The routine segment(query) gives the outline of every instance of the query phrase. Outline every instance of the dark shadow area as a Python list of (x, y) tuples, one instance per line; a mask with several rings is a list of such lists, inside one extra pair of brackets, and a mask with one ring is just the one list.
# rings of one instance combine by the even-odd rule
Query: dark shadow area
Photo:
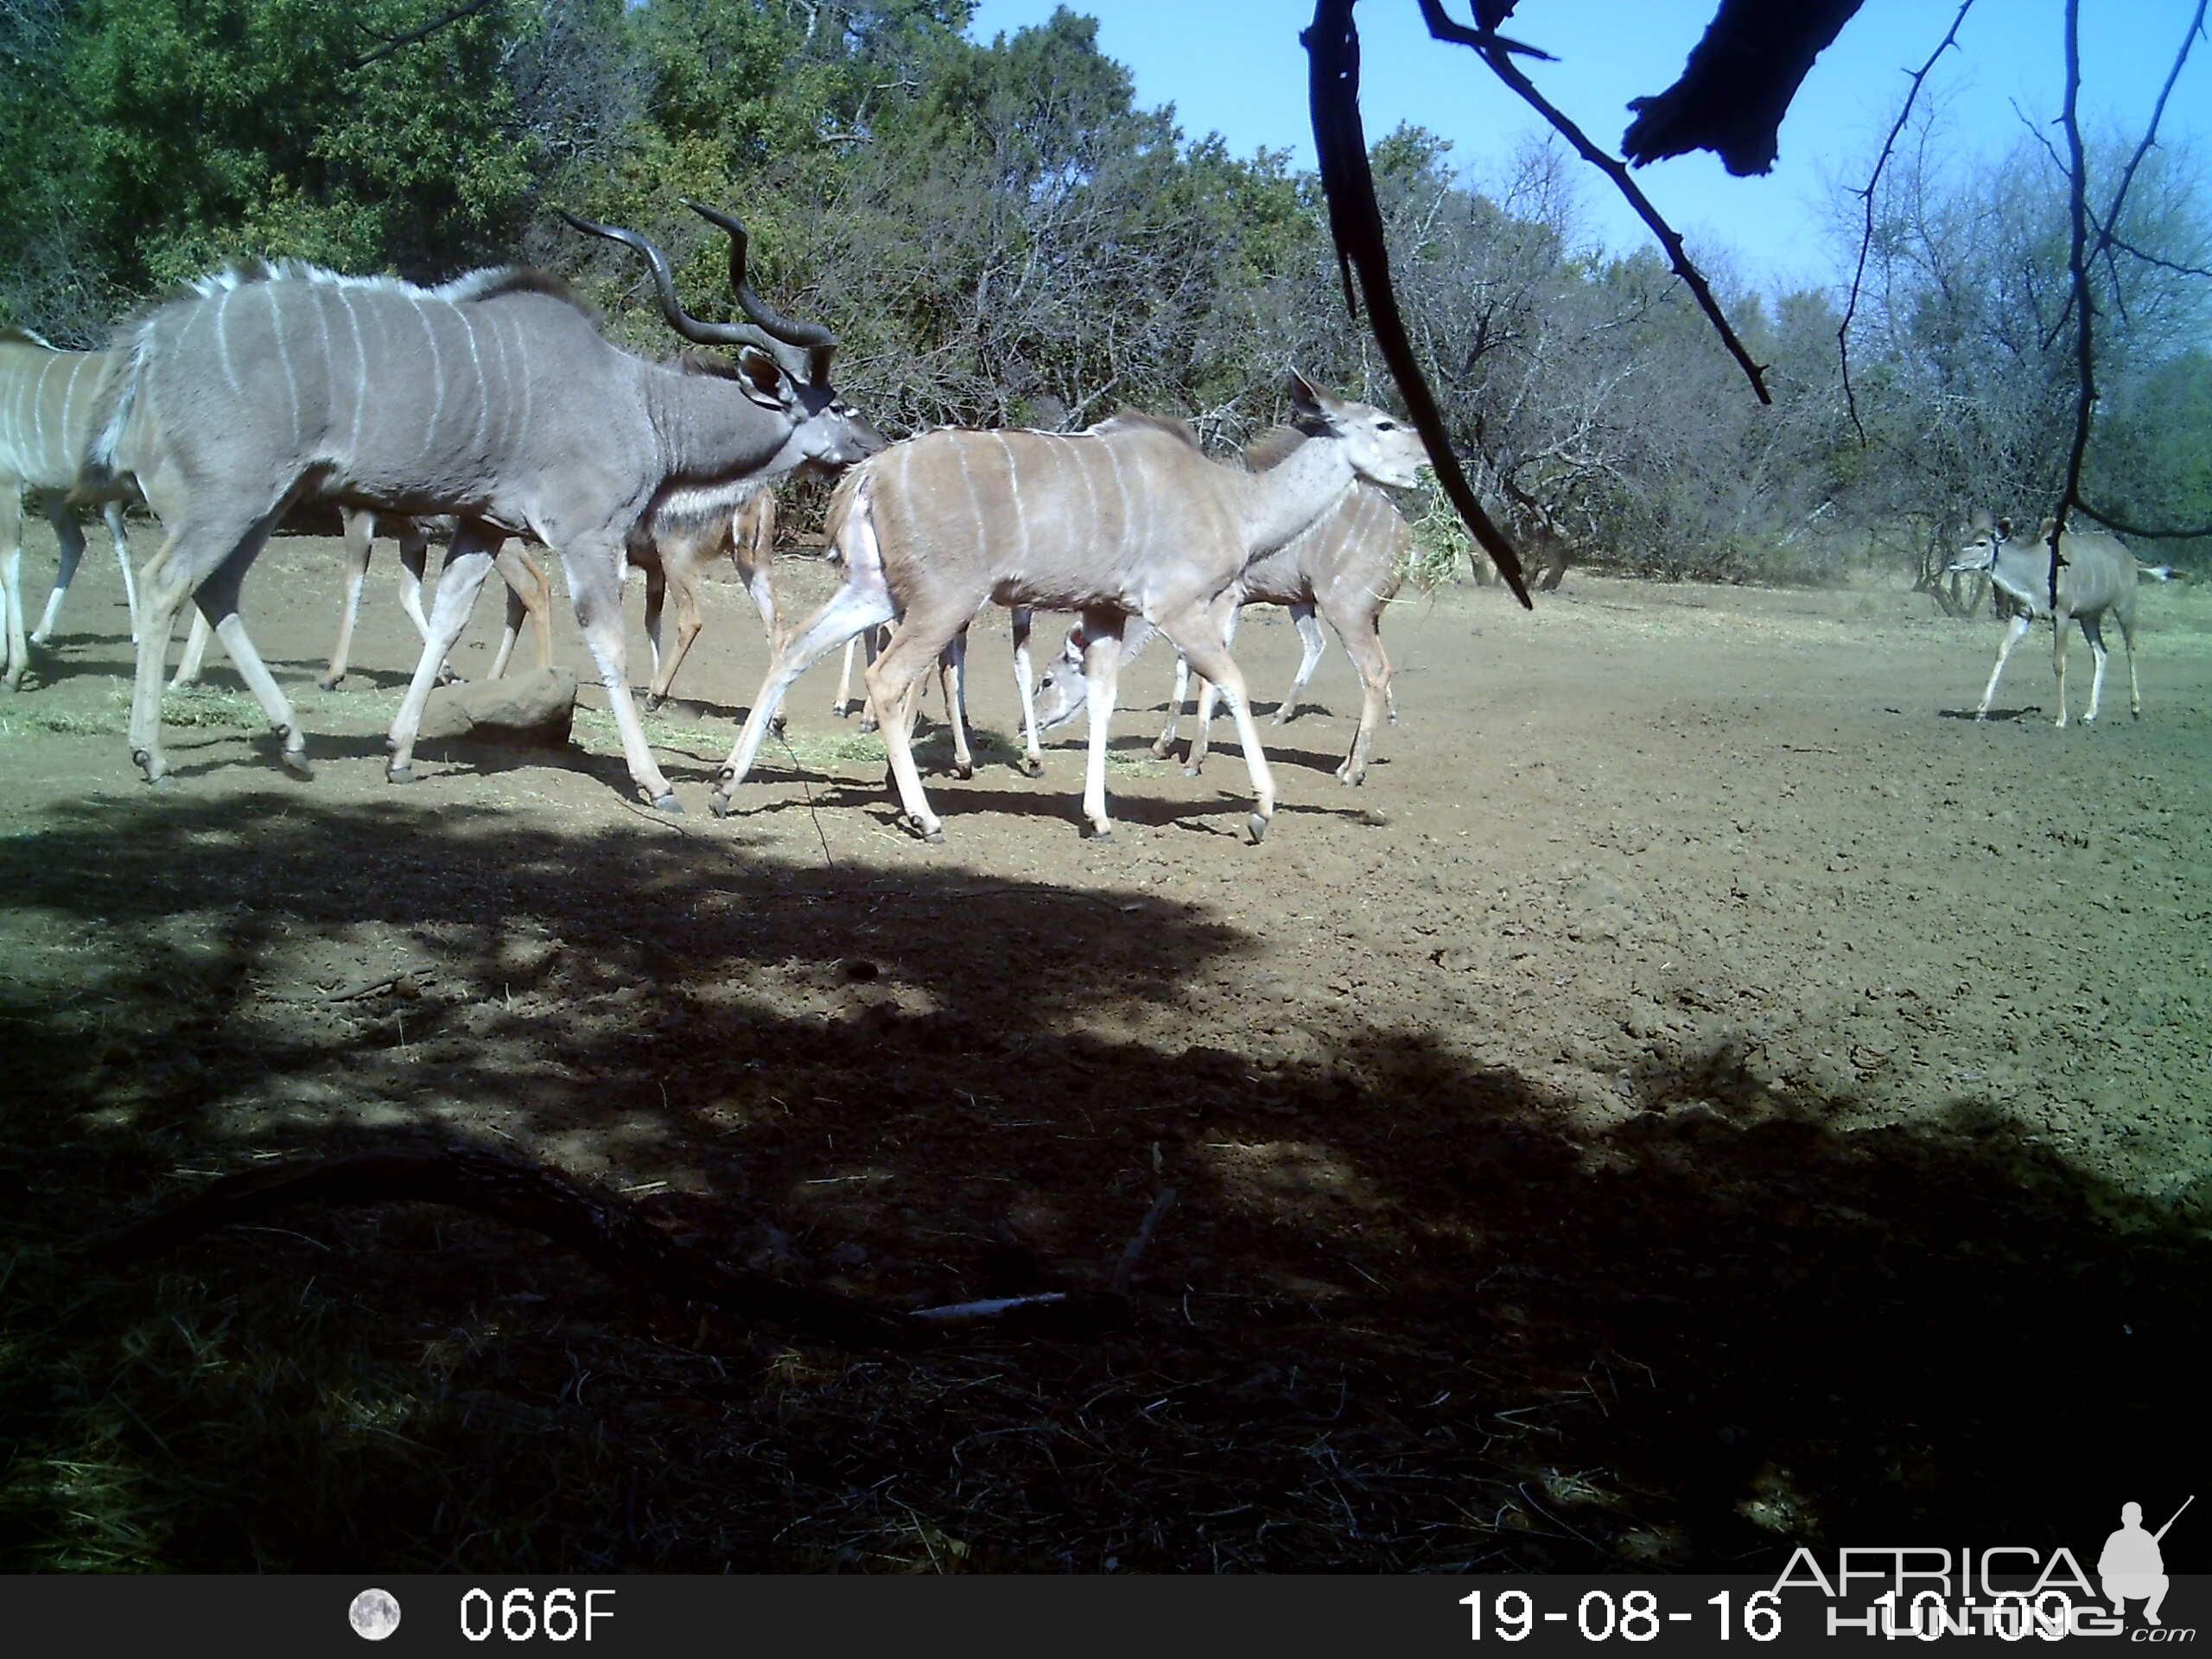
[[(1322, 1058), (1276, 1065), (1186, 1021), (1187, 1042), (1102, 1035), (1151, 1010), (1185, 1017), (1185, 988), (1249, 944), (1205, 911), (1160, 899), (932, 872), (823, 869), (760, 859), (736, 836), (642, 823), (560, 836), (466, 805), (334, 807), (278, 791), (60, 811), (0, 845), (9, 1071), (0, 1225), (11, 1260), (0, 1401), (0, 1566), (186, 1570), (945, 1569), (1777, 1570), (1792, 1547), (1969, 1539), (2083, 1548), (2129, 1480), (2170, 1466), (2193, 1418), (2212, 1249), (2185, 1218), (2096, 1181), (1974, 1100), (1934, 1108), (1915, 1125), (1841, 1133), (1834, 1102), (1757, 1087), (1734, 1050), (1651, 1054), (1630, 1082), (1638, 1111), (1599, 1128), (1527, 1077), (1465, 1065), (1433, 1033), (1332, 1017)], [(727, 1325), (606, 1278), (534, 1236), (425, 1206), (284, 1216), (124, 1274), (90, 1270), (68, 1248), (257, 1160), (355, 1149), (425, 1130), (488, 1141), (581, 1173), (730, 1261), (901, 1306), (1104, 1283), (1161, 1188), (1178, 1192), (1137, 1268), (1134, 1325), (1088, 1340), (992, 1338), (928, 1355), (850, 1352)]]
[(1978, 716), (1973, 709), (1945, 709), (1937, 711), (1941, 718), (1969, 721), (1980, 721), (1992, 723), (2012, 722), (2031, 715), (2040, 715), (2044, 712), (2040, 705), (2028, 705), (2017, 709), (1992, 709), (1985, 715)]

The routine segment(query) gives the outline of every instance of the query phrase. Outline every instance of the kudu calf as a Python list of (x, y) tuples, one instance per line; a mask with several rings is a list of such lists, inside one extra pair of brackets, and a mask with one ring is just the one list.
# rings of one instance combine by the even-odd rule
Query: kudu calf
[(2142, 708), (2133, 652), (2138, 569), (2133, 556), (2109, 532), (2070, 528), (2057, 539), (2060, 559), (2056, 611), (2050, 603), (2050, 542), (2056, 521), (2045, 519), (2032, 539), (2024, 543), (2013, 538), (2009, 519), (1978, 524), (1948, 571), (1983, 571), (2017, 605), (1994, 666), (1975, 711), (1975, 719), (1985, 719), (2009, 655), (2036, 619), (2051, 619), (2055, 626), (2054, 664), (2057, 683), (2057, 728), (2067, 726), (2066, 664), (2069, 620), (2077, 622), (2091, 649), (2094, 665), (2091, 695), (2083, 723), (2096, 721), (2108, 653), (2101, 638), (2101, 621), (2107, 611), (2120, 624), (2127, 653), (2132, 712), (2139, 719)]
[(280, 736), (285, 766), (307, 776), (302, 734), (237, 614), (239, 584), (273, 525), (295, 499), (315, 499), (403, 515), (454, 514), (459, 524), (431, 612), (431, 634), (390, 734), (389, 777), (405, 781), (425, 701), (505, 539), (526, 531), (556, 550), (620, 731), (632, 784), (654, 805), (675, 810), (674, 793), (652, 756), (626, 683), (620, 603), (626, 540), (677, 493), (690, 502), (721, 492), (731, 507), (759, 480), (814, 459), (842, 466), (882, 443), (828, 385), (834, 335), (779, 316), (745, 282), (745, 231), (736, 219), (697, 208), (731, 237), (730, 277), (750, 324), (702, 324), (683, 312), (664, 258), (641, 236), (570, 219), (578, 228), (625, 242), (649, 260), (664, 317), (690, 340), (738, 347), (735, 362), (712, 376), (652, 364), (615, 348), (558, 278), (513, 267), (477, 271), (432, 289), (387, 279), (350, 279), (296, 263), (242, 267), (207, 278), (129, 328), (117, 346), (127, 358), (99, 413), (92, 475), (134, 472), (168, 531), (141, 639), (129, 733), (133, 756), (153, 784), (168, 771), (158, 745), (162, 665), (177, 610), (189, 596), (207, 617)]
[[(1248, 564), (1230, 591), (1237, 601), (1224, 626), (1224, 640), (1233, 640), (1236, 618), (1245, 605), (1288, 606), (1300, 636), (1303, 654), (1296, 676), (1270, 723), (1281, 725), (1295, 718), (1299, 697), (1326, 647), (1314, 611), (1326, 617), (1361, 677), (1363, 692), (1362, 712), (1346, 758), (1335, 774), (1348, 785), (1363, 782), (1375, 733), (1384, 717), (1395, 721), (1390, 665), (1379, 637), (1380, 614), (1400, 585), (1400, 571), (1412, 537), (1411, 528), (1380, 490), (1357, 484), (1311, 527), (1275, 552)], [(1061, 652), (1039, 677), (1035, 718), (1039, 728), (1048, 731), (1072, 718), (1087, 697), (1083, 632), (1078, 623)], [(1215, 690), (1207, 682), (1201, 688), (1186, 775), (1198, 775), (1205, 756)], [(1186, 690), (1188, 664), (1179, 655), (1167, 723), (1153, 748), (1164, 758), (1173, 744)], [(1271, 434), (1247, 449), (1244, 460), (1255, 469), (1271, 466), (1303, 437), (1293, 429), (1287, 437)], [(1132, 630), (1124, 647), (1124, 663), (1150, 639), (1150, 629)]]
[[(29, 647), (49, 638), (84, 550), (84, 535), (67, 499), (92, 439), (99, 392), (118, 360), (107, 353), (60, 352), (26, 329), (0, 329), (0, 625), (4, 625), (4, 659), (0, 659), (0, 683), (16, 690), (29, 665)], [(37, 493), (60, 545), (58, 576), (36, 628), (26, 629), (21, 588), (22, 498), (26, 490)], [(139, 632), (137, 600), (123, 518), (123, 488), (118, 481), (101, 505), (122, 571), (134, 640)]]
[(986, 602), (1081, 612), (1089, 642), (1090, 737), (1083, 811), (1097, 836), (1109, 835), (1103, 762), (1125, 620), (1135, 615), (1160, 628), (1221, 691), (1238, 727), (1257, 801), (1249, 827), (1255, 842), (1267, 833), (1275, 794), (1239, 672), (1222, 637), (1235, 582), (1249, 562), (1279, 550), (1332, 507), (1357, 476), (1394, 486), (1410, 486), (1427, 456), (1416, 433), (1375, 408), (1338, 397), (1293, 373), (1290, 393), (1298, 425), (1311, 437), (1267, 472), (1211, 461), (1183, 424), (1128, 410), (1080, 434), (941, 429), (898, 444), (855, 469), (834, 497), (829, 524), (846, 572), (841, 590), (779, 647), (710, 803), (725, 811), (791, 680), (816, 659), (867, 627), (896, 619), (890, 642), (865, 677), (885, 733), (893, 776), (908, 822), (928, 840), (943, 831), (921, 789), (909, 741), (917, 691), (925, 671)]

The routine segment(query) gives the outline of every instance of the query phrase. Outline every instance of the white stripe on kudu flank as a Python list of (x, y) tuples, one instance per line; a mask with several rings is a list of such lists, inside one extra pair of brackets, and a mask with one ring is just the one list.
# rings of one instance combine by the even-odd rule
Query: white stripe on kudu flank
[(226, 288), (222, 290), (214, 309), (214, 321), (219, 359), (226, 384), (233, 395), (244, 395), (234, 370), (228, 345), (226, 319), (227, 306), (235, 289)]
[(1123, 480), (1120, 461), (1111, 440), (1103, 437), (1097, 441), (1109, 461), (1122, 509), (1122, 524), (1119, 553), (1126, 558), (1133, 550), (1134, 515), (1131, 510), (1129, 495)]
[(430, 360), (430, 378), (435, 394), (432, 410), (424, 425), (424, 435), (435, 442), (438, 423), (442, 415), (445, 390), (441, 358), (431, 319), (419, 296), (410, 291), (407, 296), (423, 324), (429, 344)]
[[(44, 416), (44, 387), (56, 359), (50, 353), (41, 362), (37, 378), (31, 392), (30, 404), (33, 418), (33, 444), (42, 468), (53, 466), (55, 456), (48, 453)], [(65, 446), (57, 443), (56, 449)]]
[(485, 431), (487, 401), (483, 371), (475, 338), (472, 315), (467, 308), (456, 308), (468, 346), (469, 358), (475, 390), (474, 405), (475, 414), (469, 441), (471, 453), (479, 451)]
[(991, 434), (1005, 458), (1007, 470), (1007, 488), (1015, 521), (1018, 542), (1013, 556), (1017, 563), (1026, 567), (1029, 558), (1030, 543), (1026, 512), (1021, 499), (1019, 484), (1020, 471), (1010, 443), (1003, 434), (995, 431)]
[(280, 362), (287, 385), (293, 434), (300, 433), (302, 414), (298, 385), (292, 366), (285, 337), (284, 319), (279, 302), (277, 286), (274, 283), (262, 283), (262, 287), (269, 298), (270, 320)]
[(336, 290), (346, 311), (356, 361), (352, 384), (354, 398), (345, 459), (349, 462), (358, 458), (365, 411), (368, 400), (366, 358), (358, 316), (347, 289), (341, 287)]
[(324, 397), (321, 420), (324, 441), (327, 445), (335, 422), (334, 396), (335, 377), (324, 287), (317, 284), (309, 289), (317, 325), (317, 340), (320, 350)]
[(976, 547), (988, 551), (988, 523), (976, 492), (966, 454), (966, 445), (961, 442), (962, 434), (951, 435), (950, 440), (968, 497)]
[(78, 380), (86, 365), (92, 360), (90, 354), (77, 354), (72, 364), (68, 383), (65, 388), (61, 419), (64, 442), (70, 449), (79, 451), (87, 447), (73, 437), (74, 430), (73, 424), (73, 402)]

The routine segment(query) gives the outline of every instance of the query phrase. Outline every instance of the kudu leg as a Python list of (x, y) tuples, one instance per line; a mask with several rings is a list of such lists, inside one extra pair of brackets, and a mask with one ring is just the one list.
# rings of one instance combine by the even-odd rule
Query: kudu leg
[[(397, 537), (401, 566), (399, 593), (401, 605), (417, 631), (418, 638), (427, 639), (430, 626), (422, 597), (425, 587), (429, 544), (429, 533), (413, 520), (403, 520)], [(462, 678), (448, 660), (441, 662), (438, 672), (440, 684), (459, 682)], [(369, 532), (373, 535), (374, 524), (372, 520)]]
[(1083, 811), (1095, 839), (1109, 839), (1113, 834), (1106, 804), (1105, 773), (1110, 723), (1117, 698), (1117, 683), (1126, 619), (1120, 612), (1085, 612), (1084, 661), (1088, 737)]
[[(1198, 777), (1210, 747), (1211, 729), (1217, 690), (1211, 681), (1202, 679), (1198, 689), (1192, 739), (1183, 771), (1185, 777)], [(1212, 607), (1212, 616), (1225, 650), (1232, 643), (1242, 616), (1242, 607), (1227, 597)]]
[(938, 662), (973, 611), (921, 608), (911, 608), (897, 623), (887, 647), (867, 669), (864, 677), (872, 704), (877, 709), (888, 753), (892, 775), (907, 823), (925, 841), (942, 841), (942, 823), (929, 806), (912, 754), (909, 723), (915, 709), (908, 705), (930, 664)]
[(125, 530), (124, 512), (121, 502), (111, 501), (104, 505), (103, 514), (118, 561), (130, 623), (132, 642), (137, 643), (139, 634), (140, 621), (136, 587)]
[(1302, 657), (1291, 688), (1270, 721), (1270, 725), (1286, 725), (1298, 717), (1300, 696), (1325, 652), (1325, 639), (1313, 603), (1300, 603), (1290, 606), (1290, 613), (1301, 641)]
[(964, 697), (964, 670), (968, 629), (963, 626), (947, 644), (938, 659), (938, 673), (954, 747), (953, 771), (963, 780), (973, 779), (975, 767), (970, 747)]
[(2071, 617), (2063, 611), (2054, 617), (2055, 630), (2054, 664), (2057, 686), (2058, 711), (2055, 725), (2062, 729), (2068, 725), (2068, 713), (2066, 683), (2066, 663), (2069, 642), (2068, 634)]
[(505, 613), (501, 641), (486, 677), (496, 679), (505, 675), (525, 619), (531, 627), (540, 671), (551, 668), (550, 582), (544, 570), (520, 550), (504, 546), (496, 556), (495, 565), (507, 586)]
[[(54, 493), (43, 495), (44, 510), (59, 543), (60, 556), (55, 582), (48, 595), (40, 622), (28, 635), (29, 644), (43, 645), (52, 633), (67, 590), (81, 559), (85, 546), (82, 529), (62, 494)], [(9, 605), (11, 618), (20, 618), (20, 586)], [(20, 620), (10, 622), (11, 628), (20, 628)], [(21, 660), (18, 652), (10, 660)]]
[(1178, 651), (1174, 677), (1166, 725), (1152, 747), (1154, 756), (1164, 759), (1169, 755), (1176, 741), (1179, 724), (1183, 714), (1189, 687), (1190, 671), (1188, 663)]
[(2125, 613), (2117, 613), (2126, 648), (2130, 682), (2132, 718), (2140, 719), (2141, 703), (2136, 671), (2133, 639), (2133, 622), (2132, 617)]
[(621, 736), (626, 764), (637, 794), (658, 810), (674, 814), (682, 810), (671, 785), (653, 759), (626, 677), (621, 590), (626, 556), (620, 538), (614, 537), (603, 542), (563, 548), (561, 556), (575, 610)]
[(1206, 610), (1194, 606), (1185, 611), (1165, 613), (1149, 618), (1190, 660), (1192, 671), (1211, 682), (1228, 704), (1243, 747), (1257, 805), (1247, 826), (1255, 845), (1265, 838), (1276, 807), (1274, 784), (1249, 707), (1245, 680), (1221, 639), (1221, 627)]
[(1975, 710), (1975, 719), (1980, 720), (1986, 718), (2010, 654), (2031, 626), (2032, 619), (2023, 613), (2012, 618), (2005, 639), (2002, 643), (1991, 676)]
[(485, 581), (493, 568), (499, 542), (465, 526), (457, 531), (449, 547), (427, 622), (427, 631), (418, 664), (388, 734), (387, 780), (395, 783), (413, 782), (412, 757), (421, 721), (430, 692), (439, 682), (443, 664), (467, 623)]
[(346, 677), (359, 605), (372, 552), (374, 521), (372, 514), (349, 512), (343, 515), (343, 537), (347, 565), (346, 588), (339, 631), (327, 671), (317, 683), (323, 690), (335, 690)]
[(876, 570), (863, 570), (856, 582), (849, 573), (846, 583), (774, 652), (761, 687), (736, 741), (718, 777), (709, 804), (717, 817), (728, 815), (734, 791), (749, 773), (760, 747), (791, 683), (823, 655), (890, 619), (894, 608)]
[(1360, 677), (1363, 688), (1362, 711), (1346, 760), (1336, 772), (1339, 781), (1350, 786), (1363, 783), (1374, 736), (1389, 702), (1391, 669), (1381, 640), (1375, 616), (1362, 607), (1355, 607), (1350, 615), (1332, 607), (1327, 618), (1338, 634)]
[(20, 578), (21, 549), (21, 499), (12, 484), (0, 489), (0, 628), (4, 628), (4, 657), (0, 658), (0, 681), (11, 691), (17, 690), (28, 667), (29, 645), (23, 621)]
[(2101, 617), (2082, 619), (2082, 631), (2089, 644), (2093, 657), (2093, 683), (2088, 709), (2082, 718), (2082, 724), (2094, 724), (2100, 711), (2102, 684), (2107, 665), (2108, 653), (2101, 637)]
[(203, 613), (195, 608), (192, 611), (187, 639), (176, 671), (168, 682), (171, 690), (199, 684), (204, 664), (207, 650), (213, 632)]
[(1029, 645), (1033, 626), (1033, 612), (1029, 607), (1015, 607), (1011, 609), (1014, 671), (1022, 713), (1024, 751), (1020, 770), (1033, 779), (1042, 775), (1043, 765), (1035, 709), (1035, 681)]

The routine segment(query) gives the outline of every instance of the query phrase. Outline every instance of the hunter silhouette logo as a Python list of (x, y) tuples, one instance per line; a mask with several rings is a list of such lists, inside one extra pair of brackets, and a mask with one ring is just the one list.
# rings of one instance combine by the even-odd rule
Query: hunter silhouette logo
[(2125, 1618), (2125, 1602), (2134, 1599), (2144, 1601), (2143, 1617), (2149, 1626), (2161, 1625), (2158, 1611), (2170, 1585), (2164, 1568), (2160, 1543), (2166, 1533), (2194, 1500), (2193, 1493), (2156, 1534), (2146, 1533), (2141, 1525), (2142, 1506), (2132, 1501), (2123, 1504), (2120, 1529), (2109, 1535), (2099, 1560), (2099, 1575), (2103, 1592), (2115, 1617)]

